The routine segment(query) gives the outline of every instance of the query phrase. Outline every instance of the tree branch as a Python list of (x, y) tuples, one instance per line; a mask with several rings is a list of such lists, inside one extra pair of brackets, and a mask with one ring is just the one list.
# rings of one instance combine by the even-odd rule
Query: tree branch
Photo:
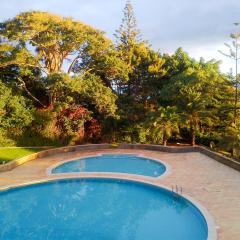
[(74, 66), (77, 61), (81, 56), (80, 53), (72, 62), (69, 67), (68, 70), (68, 74), (70, 74), (71, 73)]
[(18, 77), (16, 77), (19, 82), (20, 82), (22, 87), (26, 92), (32, 99), (33, 100), (42, 106), (42, 107), (46, 108), (46, 106), (39, 100), (34, 96), (33, 96), (29, 90), (27, 89), (26, 84), (21, 78), (17, 76)]

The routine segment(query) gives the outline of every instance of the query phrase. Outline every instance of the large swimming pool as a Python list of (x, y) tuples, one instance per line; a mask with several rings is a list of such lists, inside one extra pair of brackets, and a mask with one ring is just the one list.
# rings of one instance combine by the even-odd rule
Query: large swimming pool
[(12, 189), (0, 192), (0, 239), (7, 240), (21, 240), (25, 239), (40, 240), (117, 240), (207, 240), (208, 234), (208, 230), (206, 222), (202, 214), (194, 205), (184, 198), (178, 197), (174, 194), (164, 189), (144, 184), (122, 180), (100, 179), (73, 179), (71, 180), (61, 180)]
[(68, 162), (56, 167), (52, 171), (53, 174), (59, 173), (82, 172), (114, 172), (134, 174), (143, 175), (153, 177), (157, 177), (162, 175), (166, 171), (166, 167), (162, 163), (146, 158), (135, 155), (119, 154), (103, 154), (103, 155), (85, 158)]

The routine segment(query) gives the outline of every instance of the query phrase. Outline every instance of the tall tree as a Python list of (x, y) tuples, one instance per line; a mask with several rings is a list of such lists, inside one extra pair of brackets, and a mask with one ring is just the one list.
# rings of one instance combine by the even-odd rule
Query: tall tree
[[(235, 125), (237, 120), (238, 114), (238, 109), (240, 108), (239, 103), (239, 95), (240, 81), (238, 72), (238, 68), (240, 57), (240, 33), (235, 33), (230, 35), (231, 39), (232, 39), (232, 43), (230, 44), (225, 43), (225, 45), (228, 49), (228, 53), (227, 53), (220, 51), (219, 52), (223, 54), (225, 56), (235, 61), (235, 78), (233, 82), (233, 84), (235, 88), (235, 92), (234, 109), (234, 116), (233, 121)], [(236, 26), (240, 25), (240, 23), (235, 23)]]
[[(94, 74), (100, 77), (105, 85), (111, 86), (110, 81), (115, 77), (124, 75), (124, 65), (118, 57), (111, 41), (105, 37), (103, 32), (95, 29), (88, 25), (70, 18), (64, 18), (44, 12), (25, 12), (8, 21), (1, 23), (0, 28), (0, 69), (10, 69), (9, 74), (13, 75), (11, 79), (16, 80), (19, 86), (24, 86), (24, 89), (33, 100), (44, 105), (37, 99), (29, 88), (29, 82), (25, 80), (23, 76), (28, 75), (33, 71), (40, 73), (34, 80), (39, 80), (41, 76), (46, 76), (57, 73), (63, 72), (79, 74)], [(15, 75), (14, 72), (8, 67), (18, 67)], [(47, 92), (48, 88), (46, 85), (43, 91)]]
[(192, 145), (195, 145), (196, 137), (198, 130), (202, 130), (205, 128), (210, 128), (219, 123), (218, 114), (221, 105), (226, 101), (228, 101), (228, 96), (226, 95), (231, 87), (224, 75), (220, 73), (218, 65), (220, 63), (213, 61), (205, 62), (202, 59), (199, 63), (195, 62), (192, 67), (190, 67), (181, 73), (171, 78), (169, 82), (164, 87), (162, 91), (162, 101), (177, 107), (179, 112), (185, 119), (186, 123), (191, 135), (191, 141)]
[[(76, 58), (80, 58), (83, 51), (87, 49), (90, 45), (92, 46), (97, 43), (101, 42), (104, 44), (97, 46), (100, 53), (102, 47), (109, 47), (110, 41), (104, 37), (103, 32), (97, 30), (81, 22), (72, 20), (71, 18), (64, 18), (44, 12), (37, 12), (29, 12), (23, 13), (8, 21), (1, 24), (0, 33), (2, 40), (6, 41), (13, 46), (24, 47), (25, 51), (29, 44), (35, 50), (35, 57), (32, 53), (31, 55), (37, 67), (42, 67), (47, 74), (63, 71), (63, 62), (72, 56)], [(75, 59), (72, 59), (68, 70), (71, 71), (71, 67)]]
[(130, 0), (128, 0), (123, 11), (124, 17), (123, 16), (122, 22), (119, 29), (117, 30), (115, 35), (119, 44), (123, 44), (127, 47), (128, 45), (129, 49), (131, 45), (136, 43), (137, 42), (141, 42), (140, 31), (137, 27), (137, 24), (134, 12), (133, 7)]
[[(131, 79), (130, 73), (131, 75), (134, 71), (134, 70), (139, 63), (141, 58), (140, 56), (135, 56), (137, 52), (141, 51), (144, 46), (144, 42), (141, 39), (140, 35), (140, 31), (138, 30), (135, 16), (132, 4), (131, 4), (130, 0), (128, 0), (125, 7), (123, 11), (124, 16), (122, 20), (122, 22), (119, 29), (117, 30), (115, 35), (117, 44), (117, 48), (119, 52), (120, 58), (126, 63), (128, 71), (128, 79), (131, 80), (130, 77)], [(130, 84), (125, 85), (125, 81), (122, 81), (122, 79), (116, 83), (120, 89), (119, 92), (124, 91), (126, 87), (129, 93), (130, 91), (130, 87), (129, 89)]]
[[(131, 123), (136, 123), (140, 120), (143, 120), (149, 103), (150, 97), (152, 94), (152, 86), (155, 79), (161, 77), (165, 72), (163, 68), (164, 61), (159, 52), (153, 51), (147, 43), (148, 42), (142, 40), (139, 29), (137, 27), (136, 19), (134, 14), (133, 7), (130, 1), (127, 2), (123, 12), (124, 14), (120, 27), (115, 34), (119, 56), (126, 64), (128, 67), (128, 80), (119, 78), (115, 80), (116, 87), (119, 97), (119, 106), (123, 109), (125, 117), (127, 117)], [(132, 107), (128, 108), (130, 104)]]

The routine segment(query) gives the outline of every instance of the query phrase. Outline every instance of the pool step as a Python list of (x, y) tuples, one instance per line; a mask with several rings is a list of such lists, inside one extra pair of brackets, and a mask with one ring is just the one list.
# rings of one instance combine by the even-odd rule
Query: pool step
[(172, 186), (172, 193), (179, 194), (177, 195), (182, 195), (183, 194), (183, 190), (182, 186), (174, 185), (176, 186)]

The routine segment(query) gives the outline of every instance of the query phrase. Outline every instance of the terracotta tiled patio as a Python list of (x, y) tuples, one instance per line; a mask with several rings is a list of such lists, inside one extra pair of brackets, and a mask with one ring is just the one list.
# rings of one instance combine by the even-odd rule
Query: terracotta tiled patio
[[(80, 157), (102, 153), (130, 153), (139, 154), (160, 160), (166, 163), (169, 167), (169, 171), (166, 176), (154, 179), (141, 176), (136, 176), (131, 178), (139, 180), (144, 179), (149, 182), (155, 183), (170, 188), (176, 185), (183, 187), (183, 192), (194, 199), (207, 209), (214, 219), (216, 226), (219, 240), (240, 240), (240, 173), (237, 171), (219, 163), (212, 159), (200, 153), (166, 153), (154, 151), (138, 150), (115, 150), (84, 151), (55, 155), (31, 161), (20, 166), (9, 172), (0, 173), (0, 189), (11, 185), (15, 185), (28, 182), (34, 180), (40, 180), (46, 178), (55, 178), (47, 175), (47, 169), (53, 165), (61, 161), (65, 161), (69, 159), (76, 159)], [(64, 176), (86, 176), (89, 174), (69, 174)], [(104, 176), (104, 174), (98, 174), (98, 176)], [(121, 174), (116, 175), (121, 176)]]

